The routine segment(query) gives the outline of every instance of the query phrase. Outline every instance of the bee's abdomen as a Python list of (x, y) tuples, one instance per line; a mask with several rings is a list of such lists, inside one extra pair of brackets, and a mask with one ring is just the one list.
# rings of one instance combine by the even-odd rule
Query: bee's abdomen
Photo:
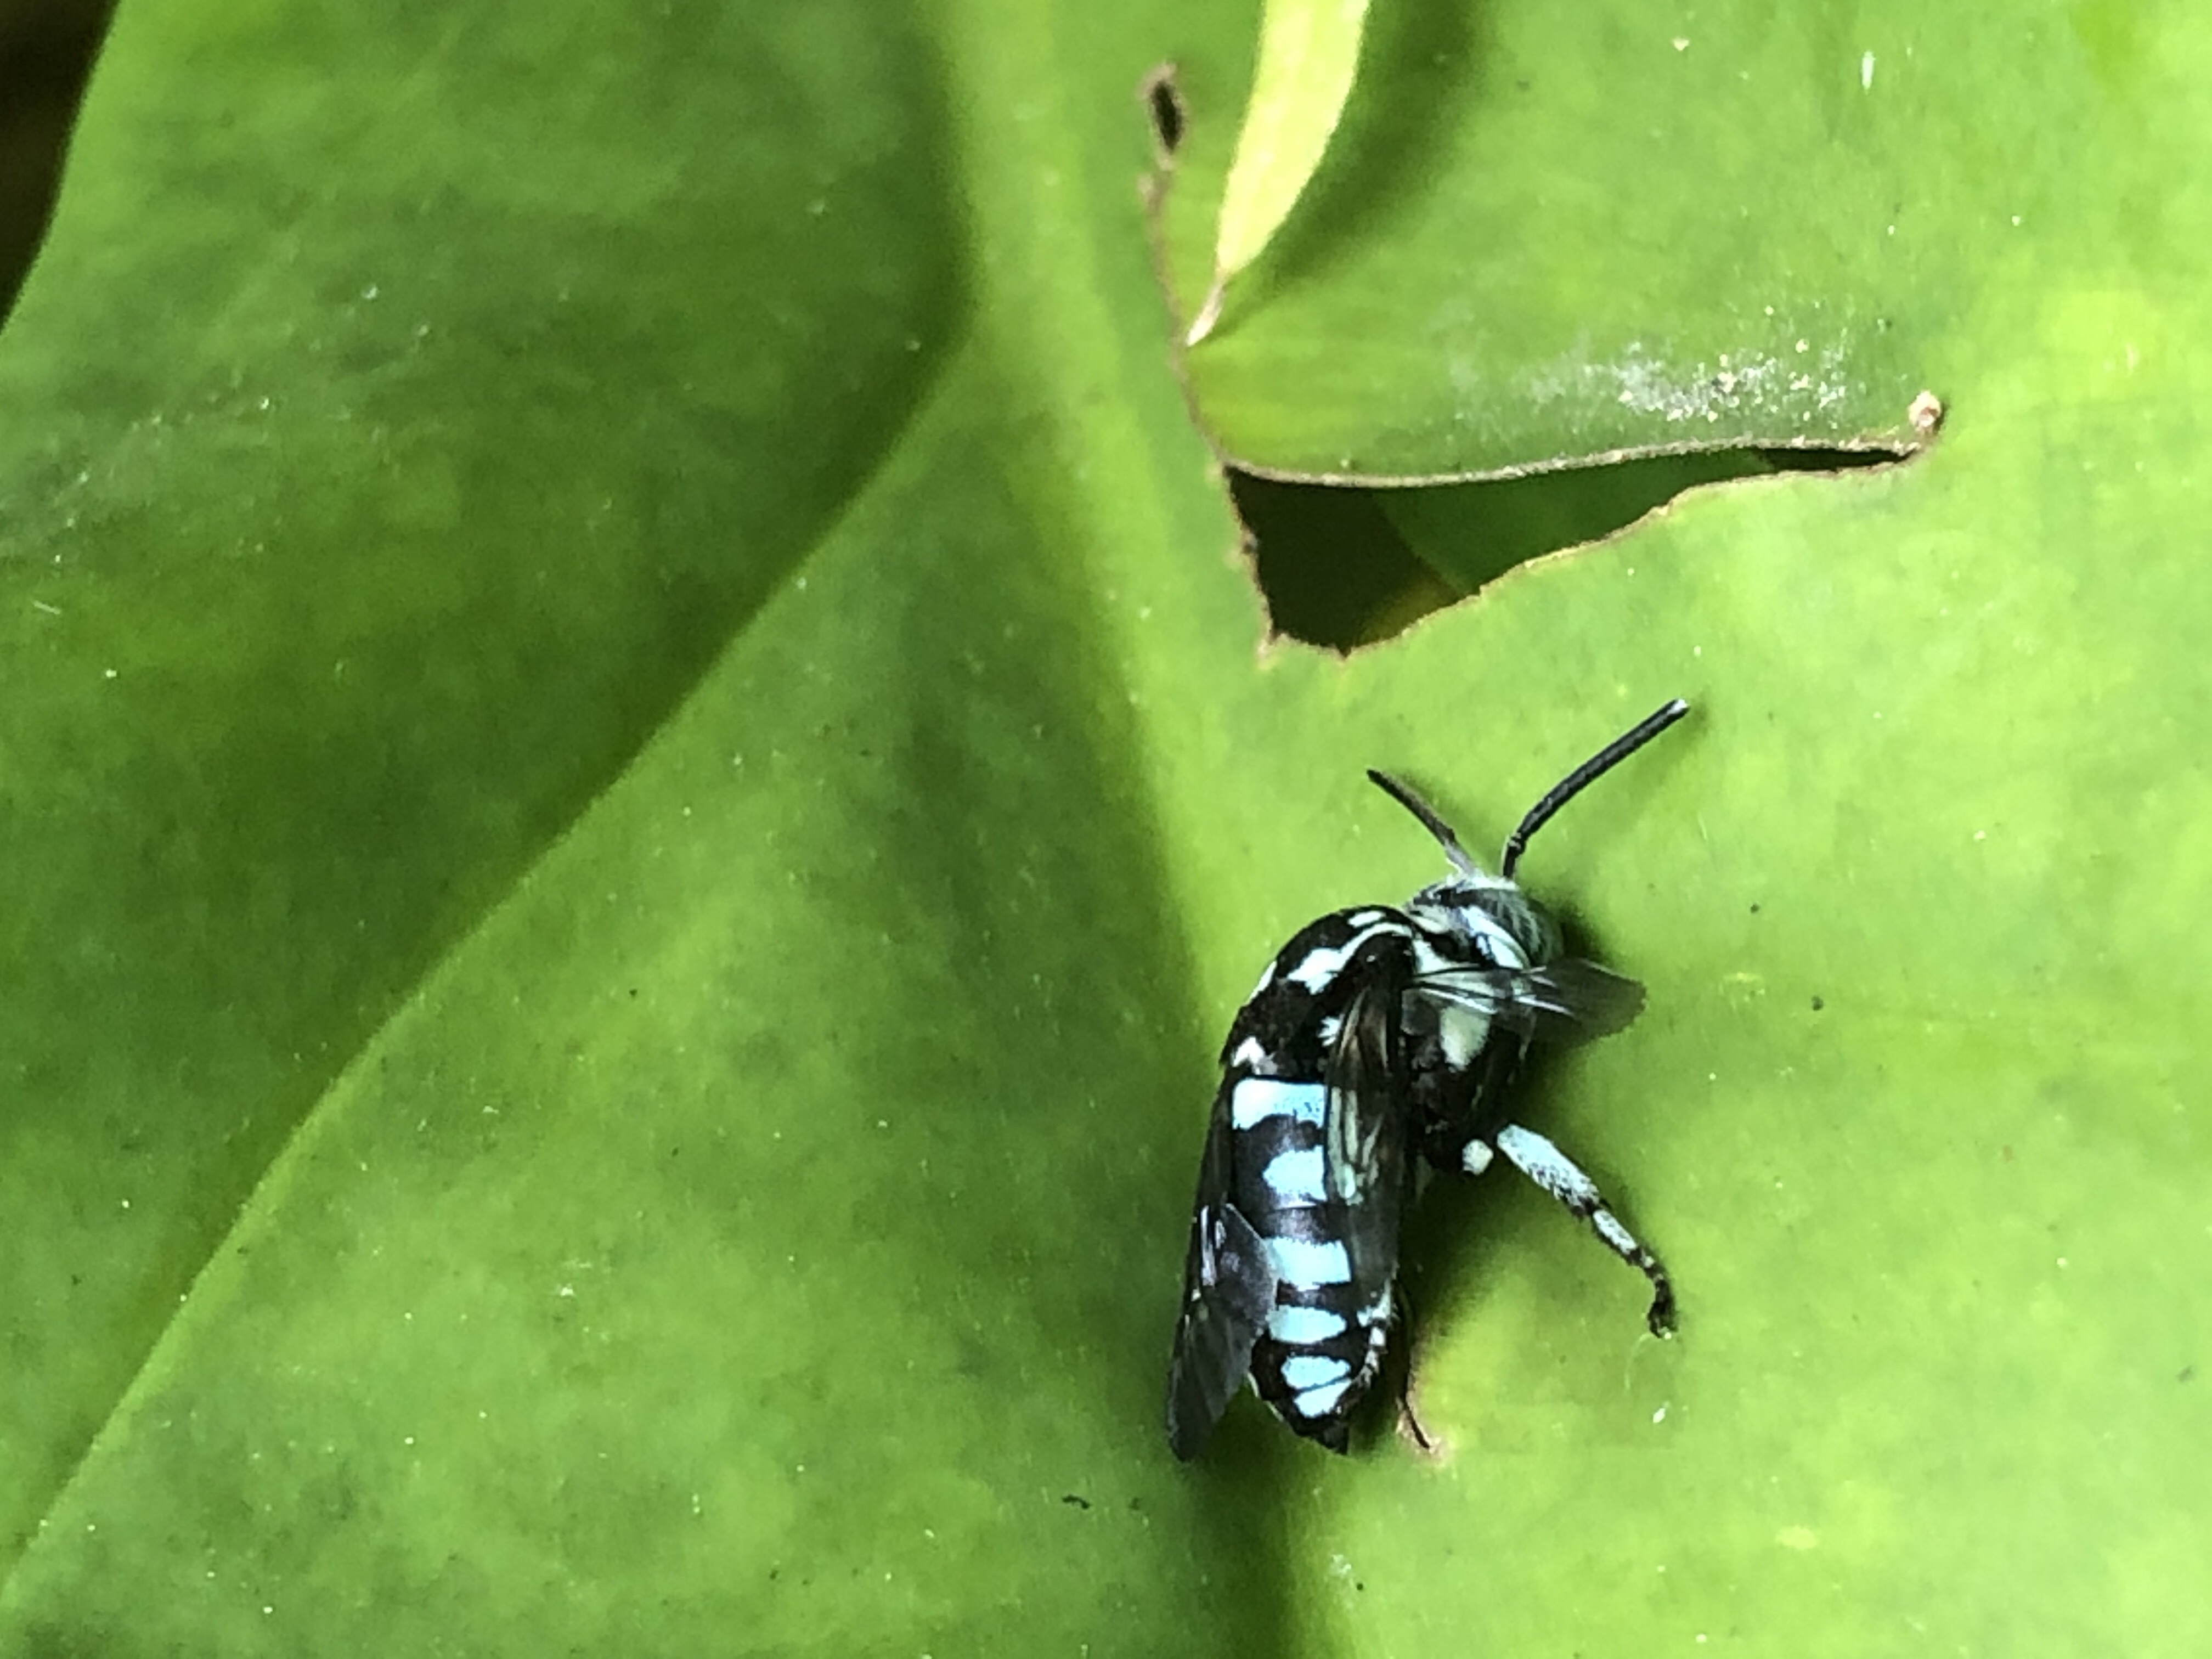
[(1277, 1299), (1252, 1353), (1251, 1373), (1261, 1397), (1299, 1432), (1341, 1450), (1346, 1419), (1375, 1372), (1387, 1332), (1390, 1298), (1389, 1284), (1364, 1284), (1346, 1237), (1346, 1206), (1325, 1192), (1322, 1135), (1327, 1091), (1320, 1083), (1247, 1077), (1231, 1084), (1232, 1126), (1236, 1139), (1236, 1200), (1265, 1244), (1278, 1280)]
[(1293, 1430), (1340, 1451), (1345, 1448), (1348, 1419), (1377, 1371), (1387, 1336), (1388, 1291), (1376, 1310), (1344, 1307), (1337, 1285), (1322, 1293), (1302, 1295), (1285, 1286), (1252, 1354), (1251, 1373), (1257, 1393)]

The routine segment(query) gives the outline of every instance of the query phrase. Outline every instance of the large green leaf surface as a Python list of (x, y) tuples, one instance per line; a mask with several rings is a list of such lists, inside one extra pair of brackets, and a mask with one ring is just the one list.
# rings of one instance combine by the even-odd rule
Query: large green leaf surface
[[(1760, 103), (1710, 72), (1692, 124), (1732, 169), (1589, 177), (1568, 246), (1449, 228), (1454, 191), (1523, 187), (1513, 64), (1550, 64), (1603, 143), (1634, 152), (1637, 52), (1686, 70), (1714, 37), (1613, 7), (1557, 29), (1510, 7), (1455, 34), (1490, 139), (1478, 161), (1442, 136), (1436, 103), (1364, 63), (1340, 146), (1190, 366), (1194, 431), (1143, 220), (1140, 77), (1176, 59), (1197, 156), (1169, 201), (1232, 143), (1256, 17), (1159, 6), (544, 7), (508, 15), (130, 0), (98, 74), (52, 240), (0, 343), (0, 1036), (1, 1652), (72, 1653), (2199, 1653), (2211, 1642), (2207, 1148), (2197, 1131), (2212, 873), (2203, 561), (2209, 27), (2182, 9), (1883, 16), (1939, 123), (1850, 149), (1813, 118), (1839, 52), (1856, 99), (1865, 15), (1800, 8), (1807, 64), (1770, 46)], [(1670, 694), (1697, 714), (1544, 830), (1522, 873), (1650, 994), (1635, 1028), (1541, 1072), (1528, 1114), (1590, 1165), (1682, 1287), (1681, 1338), (1642, 1337), (1640, 1284), (1525, 1185), (1442, 1185), (1412, 1228), (1417, 1407), (1442, 1454), (1419, 1457), (1376, 1421), (1348, 1461), (1296, 1443), (1242, 1401), (1199, 1466), (1168, 1458), (1158, 1407), (1213, 1044), (1267, 952), (1325, 908), (1401, 896), (1437, 872), (1434, 848), (1360, 773), (1382, 764), (1419, 780), (1480, 847), (1573, 760)], [(1398, 307), (1376, 270), (1500, 307), (1619, 218), (1645, 227), (1559, 311), (1685, 341), (1751, 288), (1699, 239), (1779, 153), (1860, 183), (1802, 189), (1740, 258), (1839, 314), (1897, 316), (1845, 436), (1923, 384), (1951, 410), (1942, 440), (1909, 466), (1702, 490), (1613, 542), (1541, 562), (1352, 658), (1270, 645), (1207, 444), (1279, 419), (1337, 453), (1419, 355), (1347, 334), (1324, 376), (1298, 307)], [(1629, 448), (1504, 375), (1465, 387), (1470, 437), (1382, 470), (1460, 476)], [(1908, 178), (1950, 269), (1823, 263)], [(1382, 210), (1358, 210), (1364, 143), (1398, 109)], [(2069, 141), (2005, 143), (2060, 109)]]

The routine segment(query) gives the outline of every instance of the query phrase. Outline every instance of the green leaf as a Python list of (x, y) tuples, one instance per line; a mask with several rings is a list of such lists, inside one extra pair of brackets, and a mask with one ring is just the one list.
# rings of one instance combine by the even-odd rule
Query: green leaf
[[(1375, 649), (1271, 646), (1220, 480), (1177, 381), (1137, 188), (1148, 147), (1128, 89), (1172, 59), (1192, 121), (1164, 220), (1177, 295), (1247, 82), (1256, 16), (1179, 7), (543, 8), (506, 13), (132, 4), (101, 62), (51, 240), (0, 342), (0, 1215), (1, 1652), (2198, 1652), (2208, 1644), (2207, 1143), (2198, 1121), (2212, 885), (2203, 524), (2209, 26), (2192, 12), (1850, 11), (1395, 15), (1311, 190), (1245, 277), (1253, 307), (1188, 361), (1207, 434), (1461, 476), (1643, 444), (1626, 416), (1546, 401), (1525, 372), (1578, 317), (1609, 363), (1632, 316), (1668, 375), (1690, 372), (1787, 263), (1798, 318), (1854, 318), (1837, 432), (1864, 438), (1923, 386), (1949, 410), (1941, 439), (1906, 465), (1706, 486), (1603, 544), (1528, 563)], [(1173, 1463), (1158, 1419), (1193, 1173), (1219, 1035), (1268, 952), (1311, 915), (1432, 879), (1435, 848), (1361, 770), (1414, 778), (1478, 848), (1595, 744), (1674, 693), (1695, 715), (1544, 830), (1522, 873), (1650, 999), (1634, 1028), (1541, 1069), (1524, 1115), (1586, 1163), (1681, 1288), (1680, 1339), (1641, 1336), (1642, 1284), (1526, 1184), (1437, 1182), (1408, 1237), (1416, 1404), (1444, 1455), (1416, 1457), (1376, 1415), (1349, 1460), (1327, 1459), (1240, 1401), (1201, 1464)], [(1396, 319), (1453, 257), (1461, 302), (1320, 350), (1316, 319)], [(1632, 167), (1662, 102), (1728, 166)], [(1572, 103), (1621, 166), (1578, 177), (1553, 153)], [(1522, 195), (1542, 234), (1441, 211), (1488, 190)], [(1436, 143), (1347, 145), (1365, 112), (1397, 111)], [(1786, 200), (1729, 251), (1713, 240), (1751, 194)]]
[[(2013, 30), (2000, 50), (1959, 13), (1929, 21), (1905, 7), (1773, 9), (1729, 0), (1679, 17), (1623, 5), (1569, 31), (1541, 8), (1401, 7), (1377, 18), (1357, 90), (1298, 216), (1244, 279), (1243, 322), (1188, 366), (1203, 420), (1233, 460), (1275, 477), (1411, 480), (1510, 476), (1589, 460), (1746, 446), (1912, 450), (1927, 436), (1911, 414), (1993, 265), (2009, 262), (2076, 191), (2061, 167), (2018, 167), (2057, 130), (2099, 131), (2117, 111), (2072, 29), (2058, 21)], [(1221, 187), (1216, 151), (1196, 143), (1179, 162), (1165, 229), (1176, 289), (1194, 295), (1208, 282), (1199, 246)]]
[(1255, 79), (1224, 186), (1217, 234), (1213, 282), (1187, 335), (1194, 345), (1211, 331), (1219, 313), (1226, 287), (1272, 239), (1309, 181), (1336, 126), (1352, 83), (1367, 11), (1366, 0), (1264, 0)]

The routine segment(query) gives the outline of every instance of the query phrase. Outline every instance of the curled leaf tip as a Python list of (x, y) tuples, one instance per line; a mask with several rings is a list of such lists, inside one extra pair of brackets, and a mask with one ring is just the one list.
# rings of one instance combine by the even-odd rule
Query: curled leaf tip
[(1224, 278), (1218, 273), (1185, 335), (1184, 343), (1187, 347), (1195, 346), (1209, 335), (1220, 315), (1224, 293)]
[[(1215, 295), (1261, 252), (1274, 234), (1311, 179), (1339, 124), (1352, 85), (1367, 10), (1367, 0), (1266, 0), (1255, 82), (1226, 183), (1217, 233)], [(1218, 301), (1200, 314), (1210, 325)]]

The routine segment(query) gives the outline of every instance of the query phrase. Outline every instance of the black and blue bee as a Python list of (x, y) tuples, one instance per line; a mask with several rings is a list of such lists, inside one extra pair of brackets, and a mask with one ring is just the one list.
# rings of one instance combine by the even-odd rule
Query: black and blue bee
[(1418, 1159), (1437, 1169), (1480, 1173), (1499, 1154), (1566, 1206), (1651, 1282), (1648, 1328), (1661, 1336), (1673, 1329), (1674, 1295), (1663, 1266), (1613, 1217), (1592, 1181), (1553, 1143), (1508, 1118), (1504, 1097), (1531, 1042), (1575, 1042), (1622, 1030), (1641, 1008), (1642, 986), (1591, 962), (1565, 957), (1559, 927), (1512, 879), (1527, 841), (1571, 797), (1688, 713), (1680, 699), (1665, 705), (1567, 775), (1528, 812), (1506, 842), (1496, 877), (1480, 871), (1445, 823), (1405, 786), (1378, 772), (1369, 776), (1418, 817), (1441, 844), (1455, 874), (1417, 893), (1401, 909), (1376, 906), (1342, 910), (1309, 924), (1279, 951), (1230, 1029), (1202, 1158), (1169, 1384), (1166, 1429), (1176, 1457), (1194, 1457), (1244, 1380), (1293, 1431), (1341, 1453), (1353, 1409), (1378, 1375), (1393, 1322), (1401, 1227)]

